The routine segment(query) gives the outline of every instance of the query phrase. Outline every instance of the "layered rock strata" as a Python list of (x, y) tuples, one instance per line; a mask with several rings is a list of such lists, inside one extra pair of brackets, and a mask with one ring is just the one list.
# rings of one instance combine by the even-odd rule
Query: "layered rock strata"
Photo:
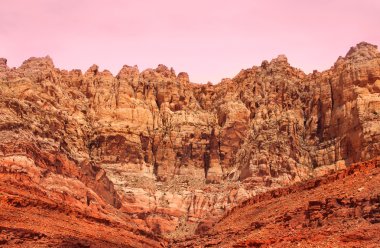
[(193, 84), (185, 72), (178, 73), (163, 65), (140, 72), (137, 67), (124, 66), (115, 77), (107, 70), (101, 72), (96, 64), (83, 73), (79, 70), (57, 70), (49, 57), (28, 59), (18, 68), (8, 68), (6, 59), (0, 59), (0, 174), (6, 178), (12, 176), (38, 184), (48, 196), (57, 192), (75, 197), (77, 204), (111, 206), (121, 215), (125, 216), (156, 234), (168, 237), (179, 237), (196, 231), (198, 226), (212, 223), (237, 204), (259, 193), (291, 184), (343, 168), (352, 163), (377, 157), (380, 150), (380, 54), (376, 46), (363, 42), (350, 49), (345, 57), (340, 57), (329, 70), (307, 74), (291, 66), (283, 55), (238, 73), (234, 78), (222, 80), (219, 84)]

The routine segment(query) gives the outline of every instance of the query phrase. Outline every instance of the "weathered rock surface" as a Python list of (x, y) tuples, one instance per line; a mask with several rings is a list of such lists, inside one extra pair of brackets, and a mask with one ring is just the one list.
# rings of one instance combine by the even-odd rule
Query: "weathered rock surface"
[(213, 226), (199, 228), (199, 235), (180, 240), (173, 241), (169, 246), (178, 247), (377, 247), (380, 241), (379, 233), (380, 229), (380, 191), (379, 187), (380, 171), (380, 158), (362, 163), (353, 164), (350, 168), (321, 177), (309, 180), (287, 187), (270, 191), (253, 197), (231, 211)]
[[(0, 246), (5, 247), (160, 247), (165, 246), (167, 242), (163, 239), (157, 237), (145, 223), (134, 220), (129, 216), (119, 211), (121, 204), (120, 200), (114, 189), (112, 184), (105, 175), (103, 170), (91, 164), (82, 164), (80, 168), (64, 155), (45, 152), (35, 147), (25, 147), (25, 150), (19, 150), (17, 154), (2, 156), (0, 160), (0, 217), (1, 221), (0, 228)], [(16, 144), (17, 147), (23, 144)]]
[(116, 76), (93, 65), (84, 74), (79, 70), (68, 71), (57, 69), (49, 57), (28, 59), (18, 68), (8, 68), (6, 59), (0, 59), (0, 175), (16, 185), (30, 187), (29, 182), (35, 185), (57, 204), (65, 204), (65, 198), (60, 202), (53, 197), (55, 193), (70, 196), (67, 204), (81, 212), (98, 213), (91, 208), (107, 208), (105, 216), (115, 210), (123, 223), (126, 218), (143, 229), (168, 238), (179, 237), (193, 233), (213, 223), (233, 207), (256, 194), (326, 174), (356, 162), (372, 159), (380, 154), (380, 54), (376, 46), (363, 42), (350, 49), (345, 57), (340, 57), (331, 69), (307, 75), (298, 69), (291, 67), (284, 55), (242, 71), (232, 79), (225, 79), (217, 85), (201, 85), (192, 83), (185, 72), (178, 73), (163, 65), (140, 72), (137, 67), (124, 66)]

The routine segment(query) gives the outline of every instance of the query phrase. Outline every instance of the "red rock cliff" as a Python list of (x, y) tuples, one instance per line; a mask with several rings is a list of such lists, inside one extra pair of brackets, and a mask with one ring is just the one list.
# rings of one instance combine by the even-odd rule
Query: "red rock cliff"
[(376, 46), (363, 42), (350, 49), (345, 57), (340, 57), (331, 69), (307, 75), (289, 64), (286, 57), (281, 55), (269, 62), (242, 71), (232, 79), (225, 79), (217, 85), (202, 85), (191, 83), (186, 73), (179, 74), (163, 65), (140, 72), (137, 67), (124, 66), (116, 77), (108, 71), (100, 71), (96, 64), (83, 73), (79, 70), (68, 71), (57, 69), (49, 57), (28, 59), (18, 68), (8, 68), (6, 59), (0, 59), (0, 172), (5, 182), (17, 185), (36, 185), (47, 195), (57, 192), (71, 197), (70, 204), (84, 211), (97, 204), (108, 206), (122, 216), (126, 216), (148, 230), (153, 230), (157, 235), (178, 236), (194, 232), (200, 222), (213, 222), (234, 206), (257, 193), (284, 186), (342, 168), (352, 163), (375, 158), (380, 152), (380, 54)]

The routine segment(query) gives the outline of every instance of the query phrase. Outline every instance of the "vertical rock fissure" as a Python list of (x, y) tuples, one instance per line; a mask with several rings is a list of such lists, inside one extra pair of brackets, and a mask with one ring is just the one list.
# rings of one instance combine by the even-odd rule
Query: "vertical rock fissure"
[(334, 93), (333, 88), (332, 81), (330, 78), (328, 81), (330, 88), (331, 104), (331, 116), (332, 118), (334, 107), (335, 107), (334, 100)]

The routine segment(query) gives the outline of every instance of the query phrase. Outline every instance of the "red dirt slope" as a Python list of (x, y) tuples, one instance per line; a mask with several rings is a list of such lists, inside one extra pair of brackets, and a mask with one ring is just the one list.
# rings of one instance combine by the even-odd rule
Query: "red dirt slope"
[[(104, 187), (101, 179), (95, 180), (86, 184), (90, 186), (94, 185), (99, 194), (95, 194), (90, 188), (76, 179), (53, 173), (49, 170), (44, 171), (43, 175), (36, 169), (26, 170), (28, 163), (20, 157), (14, 157), (11, 162), (4, 160), (0, 161), (0, 247), (122, 247), (164, 247), (166, 242), (152, 233), (144, 224), (130, 218), (127, 214), (122, 212), (116, 207), (106, 203), (100, 196)], [(70, 168), (69, 161), (63, 161), (60, 167), (63, 171)], [(80, 175), (83, 180), (90, 177), (88, 172), (86, 175)], [(111, 192), (104, 192), (102, 197), (106, 198)], [(86, 197), (81, 197), (82, 192)], [(75, 175), (75, 170), (71, 174)]]
[(171, 243), (176, 247), (380, 247), (380, 158), (366, 162), (355, 164), (343, 171), (295, 185), (290, 187), (276, 190), (255, 197), (234, 209), (207, 232), (195, 237)]

